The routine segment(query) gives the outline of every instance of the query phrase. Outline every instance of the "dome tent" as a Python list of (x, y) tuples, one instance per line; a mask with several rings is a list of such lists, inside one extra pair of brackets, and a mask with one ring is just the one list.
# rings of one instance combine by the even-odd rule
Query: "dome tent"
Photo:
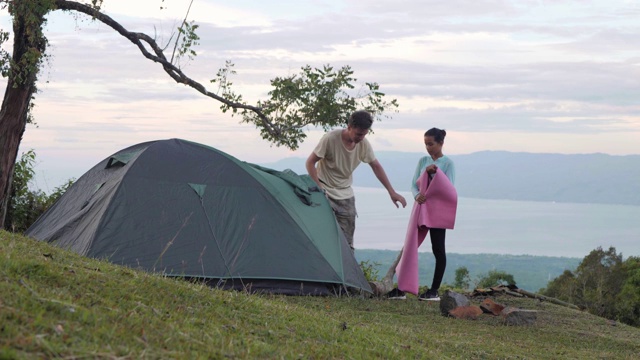
[(27, 235), (89, 257), (102, 258), (114, 263), (172, 276), (201, 279), (220, 287), (289, 294), (307, 294), (322, 295), (342, 292), (348, 288), (372, 292), (337, 223), (327, 199), (308, 175), (298, 175), (289, 170), (282, 172), (249, 164), (208, 146), (178, 139), (147, 142), (128, 147), (103, 160), (78, 179), (59, 200), (40, 217), (27, 231)]

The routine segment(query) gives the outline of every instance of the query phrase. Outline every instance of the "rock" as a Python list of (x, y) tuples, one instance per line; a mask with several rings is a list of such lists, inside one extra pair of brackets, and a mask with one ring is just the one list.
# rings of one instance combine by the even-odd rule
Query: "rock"
[(499, 304), (488, 298), (481, 303), (480, 308), (485, 312), (496, 316), (500, 314), (506, 306)]
[(533, 325), (537, 318), (537, 310), (527, 310), (510, 307), (506, 307), (506, 308), (502, 310), (501, 315), (504, 319), (505, 324), (508, 325), (518, 326), (523, 325)]
[(460, 319), (474, 320), (484, 312), (479, 306), (473, 305), (469, 306), (461, 306), (449, 311), (449, 315), (455, 318)]
[(445, 316), (449, 316), (449, 312), (454, 309), (458, 307), (463, 307), (471, 305), (468, 298), (461, 294), (448, 290), (441, 296), (440, 307), (441, 314)]

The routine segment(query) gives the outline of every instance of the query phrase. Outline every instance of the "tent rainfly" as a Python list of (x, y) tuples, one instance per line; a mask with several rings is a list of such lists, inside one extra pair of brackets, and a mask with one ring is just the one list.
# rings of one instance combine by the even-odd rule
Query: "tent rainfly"
[(327, 199), (308, 175), (297, 175), (292, 170), (277, 171), (244, 162), (211, 147), (179, 139), (171, 139), (141, 143), (122, 150), (103, 160), (78, 179), (59, 200), (27, 230), (27, 235), (76, 252), (84, 256), (103, 259), (118, 264), (177, 277), (200, 279), (220, 288), (298, 295), (307, 294), (317, 295), (340, 294), (349, 289), (367, 292), (371, 290), (336, 221)]

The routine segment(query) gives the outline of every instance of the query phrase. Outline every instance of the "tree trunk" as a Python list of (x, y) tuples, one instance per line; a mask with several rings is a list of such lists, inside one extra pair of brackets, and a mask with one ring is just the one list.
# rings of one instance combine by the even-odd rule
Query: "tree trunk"
[[(10, 197), (11, 181), (18, 150), (25, 128), (31, 100), (36, 88), (35, 84), (40, 61), (39, 60), (45, 49), (45, 43), (43, 39), (32, 34), (40, 34), (43, 22), (43, 17), (36, 17), (41, 22), (25, 21), (25, 14), (19, 13), (13, 13), (13, 21), (14, 41), (11, 69), (2, 105), (0, 111), (0, 229), (4, 228), (8, 202)], [(33, 21), (33, 14), (30, 14)]]
[(384, 278), (379, 281), (368, 282), (372, 288), (374, 295), (379, 297), (383, 296), (389, 292), (394, 289), (394, 284), (393, 279), (396, 272), (396, 268), (400, 261), (403, 253), (403, 249), (401, 249), (397, 256), (396, 260), (392, 263), (386, 274)]

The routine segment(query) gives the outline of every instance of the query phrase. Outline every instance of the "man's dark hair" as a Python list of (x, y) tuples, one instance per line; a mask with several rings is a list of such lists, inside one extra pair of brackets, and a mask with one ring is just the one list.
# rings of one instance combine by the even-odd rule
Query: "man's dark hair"
[(364, 110), (359, 110), (352, 113), (348, 120), (348, 125), (360, 129), (367, 130), (371, 128), (373, 121), (372, 115), (368, 111)]

